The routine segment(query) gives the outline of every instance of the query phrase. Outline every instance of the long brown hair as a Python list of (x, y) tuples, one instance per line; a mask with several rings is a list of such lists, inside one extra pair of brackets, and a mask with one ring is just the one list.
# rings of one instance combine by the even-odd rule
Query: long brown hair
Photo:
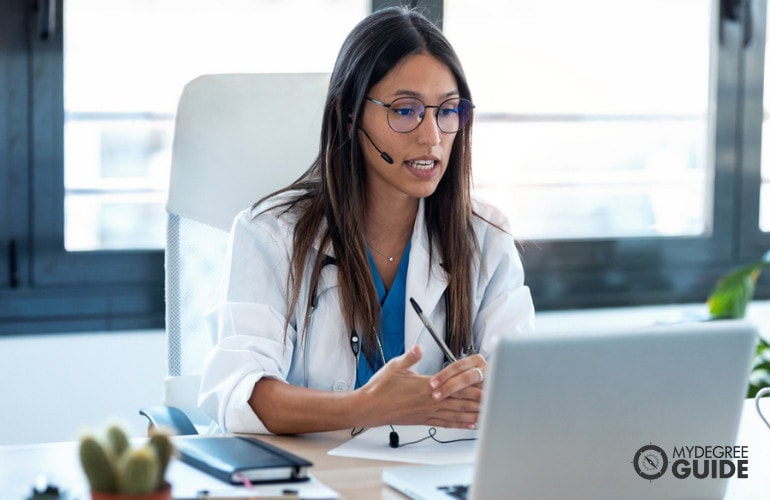
[[(367, 92), (399, 62), (409, 55), (426, 52), (446, 64), (456, 79), (460, 96), (470, 100), (471, 96), (459, 59), (450, 44), (436, 26), (415, 10), (398, 7), (377, 11), (360, 22), (347, 37), (340, 51), (331, 77), (323, 115), (319, 155), (310, 168), (295, 182), (277, 193), (296, 190), (300, 192), (282, 207), (299, 215), (294, 232), (291, 271), (288, 281), (288, 318), (295, 314), (299, 299), (300, 283), (307, 265), (313, 265), (308, 292), (313, 293), (326, 257), (323, 251), (330, 243), (334, 250), (340, 287), (341, 307), (349, 330), (355, 329), (361, 334), (366, 355), (371, 359), (379, 330), (381, 309), (367, 257), (360, 214), (364, 213), (366, 174), (358, 135), (349, 131), (357, 129)], [(447, 294), (449, 303), (447, 325), (449, 347), (458, 357), (464, 346), (471, 345), (471, 269), (478, 244), (472, 227), (470, 146), (472, 123), (468, 123), (455, 137), (447, 169), (435, 192), (425, 199), (425, 218), (431, 254), (435, 245), (449, 279)], [(318, 238), (322, 252), (312, 256), (313, 245)], [(309, 318), (313, 297), (309, 296), (305, 315)]]

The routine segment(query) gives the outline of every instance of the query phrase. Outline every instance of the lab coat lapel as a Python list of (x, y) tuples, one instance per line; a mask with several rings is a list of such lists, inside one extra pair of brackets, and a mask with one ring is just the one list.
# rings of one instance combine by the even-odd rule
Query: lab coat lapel
[[(406, 288), (405, 333), (405, 345), (407, 349), (414, 345), (420, 332), (425, 328), (409, 302), (409, 298), (413, 297), (420, 306), (426, 317), (431, 319), (439, 335), (444, 335), (444, 321), (439, 321), (433, 314), (447, 286), (448, 281), (446, 273), (440, 265), (440, 258), (434, 246), (432, 268), (430, 264), (430, 257), (427, 230), (424, 219), (424, 200), (420, 200), (419, 206), (412, 238)], [(425, 336), (429, 335), (426, 331)]]
[[(321, 271), (317, 287), (316, 294), (319, 298), (330, 289), (335, 288), (339, 286), (338, 274), (336, 264), (336, 258), (332, 243), (327, 243), (323, 249), (321, 249), (321, 237), (317, 236), (313, 245), (314, 250), (318, 253), (323, 253), (325, 256), (324, 265)], [(309, 283), (311, 271), (311, 267), (307, 265), (305, 282)], [(308, 296), (304, 292), (301, 296)]]

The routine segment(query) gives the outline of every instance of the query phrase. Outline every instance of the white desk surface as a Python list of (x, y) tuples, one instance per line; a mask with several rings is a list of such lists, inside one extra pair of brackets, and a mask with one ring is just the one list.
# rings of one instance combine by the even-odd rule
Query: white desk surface
[[(350, 437), (348, 431), (299, 437), (281, 436), (269, 436), (268, 440), (291, 451), (305, 456), (314, 462), (313, 475), (326, 485), (340, 493), (340, 499), (379, 498), (391, 499), (404, 498), (381, 483), (381, 469), (386, 466), (392, 466), (394, 462), (386, 462), (329, 456), (326, 452), (334, 448)], [(71, 492), (84, 491), (85, 481), (77, 455), (77, 443), (72, 442), (26, 445), (0, 446), (0, 499), (18, 500), (29, 498), (38, 475), (44, 474), (48, 481)], [(731, 500), (770, 499), (770, 431), (756, 413), (753, 400), (747, 400), (744, 404), (744, 410), (736, 444), (749, 446), (748, 479), (730, 479), (725, 498)], [(168, 476), (174, 487), (175, 493), (189, 495), (188, 490), (212, 488), (212, 479), (180, 462), (173, 462)], [(770, 397), (766, 397), (761, 403), (770, 416)], [(82, 495), (77, 498), (89, 498)]]

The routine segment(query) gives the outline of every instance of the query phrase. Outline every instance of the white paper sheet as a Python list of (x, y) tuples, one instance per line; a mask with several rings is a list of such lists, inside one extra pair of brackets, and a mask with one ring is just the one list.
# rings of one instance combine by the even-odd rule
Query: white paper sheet
[[(390, 425), (369, 429), (336, 448), (329, 450), (329, 455), (433, 465), (468, 463), (473, 463), (475, 460), (478, 432), (474, 430), (452, 429), (424, 426), (393, 426), (399, 437), (400, 445), (397, 449), (389, 446)], [(435, 432), (434, 439), (429, 437), (418, 443), (406, 445), (404, 444), (427, 437), (432, 428)], [(459, 439), (463, 441), (448, 442)]]

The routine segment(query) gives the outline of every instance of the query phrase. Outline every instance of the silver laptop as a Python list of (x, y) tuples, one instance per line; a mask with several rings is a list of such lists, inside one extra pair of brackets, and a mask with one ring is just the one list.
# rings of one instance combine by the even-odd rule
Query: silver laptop
[(543, 333), (500, 339), (491, 360), (487, 393), (482, 411), (476, 463), (464, 465), (386, 467), (382, 481), (413, 499), (469, 498), (475, 500), (510, 498), (545, 499), (722, 498), (729, 477), (739, 473), (740, 456), (726, 464), (702, 458), (708, 449), (714, 459), (735, 443), (758, 333), (755, 326), (745, 321), (724, 320), (648, 327), (623, 331)]

